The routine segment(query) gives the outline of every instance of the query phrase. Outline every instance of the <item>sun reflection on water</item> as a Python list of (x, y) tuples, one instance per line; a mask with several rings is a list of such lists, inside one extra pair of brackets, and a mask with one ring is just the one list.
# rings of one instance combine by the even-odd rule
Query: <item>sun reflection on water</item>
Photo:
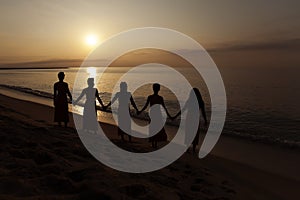
[(95, 67), (88, 67), (87, 70), (88, 75), (89, 73), (89, 78), (95, 78), (97, 74), (97, 71)]

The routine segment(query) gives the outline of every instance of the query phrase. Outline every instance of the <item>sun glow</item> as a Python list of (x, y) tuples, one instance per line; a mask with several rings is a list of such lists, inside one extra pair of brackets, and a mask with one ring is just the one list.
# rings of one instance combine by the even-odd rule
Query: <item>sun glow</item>
[(99, 40), (97, 36), (93, 34), (89, 34), (91, 35), (87, 35), (85, 39), (86, 44), (90, 46), (94, 46), (98, 44)]

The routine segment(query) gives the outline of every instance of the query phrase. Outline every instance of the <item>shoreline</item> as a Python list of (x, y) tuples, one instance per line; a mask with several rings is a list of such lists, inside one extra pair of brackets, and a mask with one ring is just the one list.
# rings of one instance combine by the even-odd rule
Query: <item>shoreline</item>
[[(296, 180), (300, 181), (300, 172), (296, 169), (300, 169), (300, 148), (294, 148), (289, 146), (279, 145), (275, 143), (263, 142), (255, 140), (252, 140), (246, 137), (242, 137), (234, 135), (226, 134), (221, 134), (220, 138), (216, 145), (210, 154), (221, 157), (244, 164), (258, 169), (280, 174), (285, 177), (294, 178), (296, 177)], [(12, 95), (20, 93), (20, 96), (16, 97), (8, 96), (6, 97), (18, 100), (22, 102), (27, 101), (30, 105), (30, 103), (39, 105), (44, 106), (53, 110), (52, 100), (41, 97), (39, 98), (45, 100), (45, 102), (33, 102), (31, 96), (34, 95), (28, 94), (26, 99), (22, 99), (18, 98), (23, 96), (22, 92), (12, 90)], [(98, 112), (98, 120), (100, 124), (104, 124), (108, 126), (116, 127), (116, 125), (113, 118), (108, 117), (105, 112)], [(165, 126), (168, 138), (173, 138), (177, 131), (176, 127), (168, 126)], [(281, 158), (288, 157), (289, 162), (283, 163), (279, 163), (279, 165), (272, 165), (272, 163), (275, 163), (277, 158), (274, 154)], [(200, 139), (199, 144), (200, 146), (205, 135), (200, 134)], [(69, 111), (72, 116), (72, 110), (69, 106)], [(257, 157), (254, 157), (253, 154), (261, 155)], [(4, 95), (1, 91), (1, 86), (0, 89), (0, 95)], [(253, 152), (249, 152), (249, 149), (253, 149)], [(144, 121), (140, 120), (140, 123), (145, 123)], [(74, 127), (73, 121), (71, 126)], [(243, 151), (237, 152), (238, 149)], [(226, 148), (226, 152), (222, 150)], [(200, 149), (198, 145), (197, 150)], [(73, 119), (73, 115), (72, 117), (69, 119)], [(281, 170), (283, 169), (289, 169), (287, 170)]]
[[(299, 195), (300, 177), (298, 170), (300, 166), (299, 158), (299, 152), (293, 151), (287, 149), (254, 143), (250, 141), (246, 142), (235, 138), (231, 138), (223, 135), (211, 153), (203, 159), (199, 160), (196, 156), (186, 153), (177, 161), (165, 169), (146, 174), (159, 174), (175, 166), (176, 170), (181, 170), (184, 166), (188, 164), (192, 174), (197, 172), (193, 171), (199, 169), (205, 172), (205, 169), (213, 170), (209, 173), (214, 174), (218, 180), (221, 178), (233, 182), (235, 195), (239, 196), (243, 196), (243, 199), (289, 199), (295, 195)], [(5, 110), (4, 114), (12, 119), (19, 121), (23, 124), (27, 125), (34, 126), (38, 135), (41, 130), (50, 130), (55, 129), (55, 133), (49, 132), (53, 135), (57, 135), (56, 131), (61, 132), (61, 136), (73, 134), (72, 138), (78, 138), (76, 131), (72, 128), (65, 129), (56, 127), (52, 121), (53, 110), (51, 107), (31, 102), (12, 98), (2, 95), (0, 95), (1, 108)], [(119, 140), (116, 133), (118, 127), (103, 123), (99, 123), (110, 131), (111, 138)], [(144, 144), (134, 143), (139, 148)], [(113, 174), (124, 173), (113, 170)], [(69, 142), (61, 140), (62, 144)], [(12, 131), (18, 127), (11, 127)], [(71, 120), (70, 127), (74, 125)], [(70, 119), (72, 119), (72, 113), (70, 113)], [(82, 144), (76, 139), (77, 143)], [(27, 132), (21, 133), (27, 135)], [(216, 190), (214, 187), (210, 190)], [(4, 124), (3, 128), (8, 125)], [(129, 175), (135, 177), (137, 175)]]
[[(14, 86), (4, 85), (0, 84), (0, 93), (10, 97), (15, 98), (22, 100), (24, 96), (25, 99), (34, 103), (38, 103), (52, 107), (53, 107), (52, 98), (51, 99), (48, 94), (46, 97), (43, 91), (42, 94), (34, 94), (26, 90), (24, 91), (20, 91), (18, 86)], [(297, 151), (300, 151), (300, 146), (299, 142), (295, 142), (289, 141), (283, 140), (285, 141), (276, 140), (264, 137), (257, 137), (257, 135), (245, 134), (236, 134), (229, 132), (223, 132), (222, 136), (223, 135), (234, 138), (257, 143), (259, 144), (275, 146), (276, 147), (280, 147)], [(104, 111), (98, 107), (98, 120), (103, 121), (109, 124), (115, 125), (115, 122), (113, 118), (107, 114), (111, 112), (110, 110)], [(172, 133), (168, 136), (172, 138), (175, 133), (178, 126), (173, 123), (175, 122), (169, 121), (165, 127), (167, 131)], [(137, 120), (141, 124), (147, 124), (147, 120), (141, 117), (133, 116), (134, 120)], [(76, 109), (75, 112), (80, 114), (80, 110)], [(202, 132), (207, 130), (202, 129)], [(70, 105), (69, 108), (70, 110)]]

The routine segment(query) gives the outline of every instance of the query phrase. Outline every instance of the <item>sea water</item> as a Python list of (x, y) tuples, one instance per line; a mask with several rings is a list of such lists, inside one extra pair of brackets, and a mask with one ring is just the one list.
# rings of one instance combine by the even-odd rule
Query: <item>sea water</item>
[[(263, 141), (291, 146), (300, 146), (300, 110), (299, 106), (300, 98), (300, 81), (298, 78), (300, 70), (297, 68), (276, 68), (268, 67), (262, 68), (228, 67), (219, 69), (223, 79), (226, 91), (227, 99), (227, 114), (223, 133)], [(69, 83), (70, 89), (75, 97), (79, 95), (82, 89), (88, 86), (83, 83), (81, 88), (73, 90), (74, 81), (78, 73), (78, 68), (69, 68), (65, 69), (13, 69), (0, 71), (0, 83), (3, 87), (51, 100), (53, 92), (53, 85), (57, 80), (57, 72), (64, 71), (66, 75), (65, 81)], [(112, 67), (104, 72), (104, 68), (98, 67), (96, 75), (97, 86), (101, 97), (106, 105), (112, 96), (113, 89), (119, 79), (130, 68), (126, 67)], [(192, 86), (199, 88), (206, 104), (206, 108), (209, 118), (211, 109), (209, 92), (201, 76), (189, 68), (177, 68), (176, 70), (185, 75)], [(162, 87), (160, 95), (164, 97), (167, 107), (171, 115), (175, 115), (180, 109), (178, 102), (173, 92), (167, 88)], [(161, 77), (168, 76), (168, 72), (156, 67), (149, 67), (142, 71), (137, 73), (136, 77), (141, 79), (146, 76), (153, 78), (153, 84)], [(131, 91), (138, 107), (141, 109), (145, 103), (148, 95), (152, 94), (151, 84), (148, 84), (135, 91)], [(99, 111), (98, 113), (100, 121), (111, 121), (106, 119), (111, 117), (107, 113)], [(184, 90), (178, 81), (169, 77), (172, 86)], [(179, 120), (172, 121), (168, 119), (168, 124), (172, 126), (178, 126)], [(135, 116), (143, 120), (147, 120), (147, 113), (140, 116)], [(81, 76), (89, 77), (92, 75), (87, 72)], [(78, 107), (78, 113), (82, 113), (82, 108)], [(132, 80), (128, 84), (135, 84), (134, 80)]]

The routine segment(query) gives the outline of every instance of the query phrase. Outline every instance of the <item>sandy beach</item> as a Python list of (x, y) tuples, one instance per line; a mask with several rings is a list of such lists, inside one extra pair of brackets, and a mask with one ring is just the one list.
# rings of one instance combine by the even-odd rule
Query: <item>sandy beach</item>
[(281, 1), (202, 1), (198, 0), (184, 1), (165, 0), (161, 1), (134, 0), (120, 1), (81, 0), (77, 1), (2, 0), (0, 4), (0, 45), (0, 200), (193, 200), (300, 200), (300, 55), (300, 1), (293, 0)]
[[(116, 171), (100, 163), (88, 153), (79, 138), (72, 122), (72, 114), (70, 113), (71, 124), (69, 128), (58, 127), (53, 122), (53, 108), (47, 106), (20, 100), (0, 95), (0, 143), (1, 148), (0, 173), (0, 199), (273, 199), (296, 199), (299, 195), (300, 178), (299, 174), (300, 164), (299, 149), (290, 149), (247, 141), (222, 135), (220, 140), (211, 154), (205, 158), (200, 160), (194, 155), (186, 153), (178, 160), (169, 166), (158, 171), (144, 174), (133, 174)], [(133, 148), (138, 149), (147, 148), (151, 149), (149, 144), (137, 142), (121, 144), (117, 136), (117, 127), (108, 124), (100, 123), (111, 139), (125, 148)]]

